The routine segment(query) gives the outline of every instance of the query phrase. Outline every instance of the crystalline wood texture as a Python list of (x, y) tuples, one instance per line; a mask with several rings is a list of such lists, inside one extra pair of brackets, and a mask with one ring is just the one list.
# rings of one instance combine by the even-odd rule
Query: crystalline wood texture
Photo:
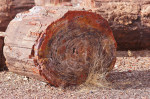
[(7, 31), (7, 35), (5, 41), (4, 54), (6, 58), (6, 63), (10, 71), (38, 78), (40, 79), (45, 78), (51, 85), (58, 86), (78, 85), (86, 81), (91, 73), (100, 74), (104, 74), (109, 72), (113, 68), (116, 58), (116, 43), (113, 36), (112, 32), (106, 20), (99, 15), (91, 12), (86, 11), (82, 11), (79, 9), (75, 9), (79, 11), (72, 11), (71, 12), (72, 8), (60, 7), (58, 11), (58, 7), (51, 7), (47, 8), (39, 7), (35, 7), (27, 13), (21, 14), (20, 18), (14, 19), (9, 25)]

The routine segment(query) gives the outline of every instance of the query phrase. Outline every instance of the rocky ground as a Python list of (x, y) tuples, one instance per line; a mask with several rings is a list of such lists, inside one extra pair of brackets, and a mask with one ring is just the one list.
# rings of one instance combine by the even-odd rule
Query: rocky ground
[(10, 72), (2, 71), (0, 73), (0, 99), (80, 99), (78, 98), (85, 99), (135, 99), (150, 99), (150, 51), (138, 51), (134, 52), (128, 51), (118, 51), (117, 54), (117, 61), (114, 68), (112, 72), (108, 75), (107, 80), (112, 83), (112, 88), (107, 88), (91, 87), (91, 88), (87, 86), (79, 89), (69, 88), (65, 90), (61, 90), (60, 88), (51, 87), (46, 83), (30, 78), (23, 76), (18, 75)]

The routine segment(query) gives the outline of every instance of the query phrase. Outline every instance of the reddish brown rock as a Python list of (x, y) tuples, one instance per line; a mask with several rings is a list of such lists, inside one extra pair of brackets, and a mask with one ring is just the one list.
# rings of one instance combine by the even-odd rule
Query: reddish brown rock
[[(79, 9), (75, 9), (71, 7), (62, 7), (64, 6), (56, 7), (39, 7), (35, 6), (37, 7), (32, 8), (29, 12), (18, 14), (15, 19), (12, 20), (9, 25), (6, 32), (7, 32), (5, 40), (4, 54), (6, 58), (6, 65), (10, 71), (36, 78), (41, 79), (45, 78), (51, 85), (58, 86), (78, 85), (84, 82), (88, 79), (94, 79), (95, 75), (104, 74), (109, 72), (113, 67), (116, 59), (115, 54), (116, 56), (116, 43), (113, 37), (112, 32), (108, 25), (107, 21), (97, 14)], [(77, 11), (71, 11), (73, 10), (79, 10)]]
[(141, 49), (139, 42), (140, 36), (140, 21), (139, 17), (140, 13), (140, 7), (138, 3), (124, 2), (113, 2), (109, 3), (103, 3), (99, 8), (97, 11), (97, 13), (101, 14), (103, 17), (107, 19), (113, 31), (115, 39), (116, 39), (118, 45), (118, 49), (121, 50), (130, 50)]
[(135, 50), (150, 49), (150, 36), (149, 31), (150, 33), (150, 28), (149, 23), (150, 25), (149, 16), (149, 12), (150, 2), (147, 0), (140, 1), (138, 2), (134, 0), (124, 0), (118, 1), (116, 0), (115, 2), (112, 0), (97, 0), (96, 5), (96, 11), (97, 13), (103, 15), (101, 16), (107, 19), (112, 30), (113, 30), (114, 36), (117, 42), (119, 51), (120, 50)]
[(149, 45), (150, 47), (150, 41), (149, 43), (150, 39), (150, 1), (149, 4), (146, 4), (142, 6), (141, 11), (141, 31), (140, 32), (141, 36), (141, 40), (140, 38), (141, 41), (141, 45), (144, 49), (146, 45), (148, 50), (149, 49), (150, 49)]

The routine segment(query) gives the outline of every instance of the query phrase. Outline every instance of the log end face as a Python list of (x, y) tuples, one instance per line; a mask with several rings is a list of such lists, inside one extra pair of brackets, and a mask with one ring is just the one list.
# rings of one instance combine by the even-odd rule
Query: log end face
[(116, 43), (113, 37), (112, 32), (106, 20), (101, 17), (101, 16), (91, 12), (81, 11), (69, 11), (69, 12), (65, 14), (62, 18), (54, 22), (47, 28), (46, 32), (40, 39), (37, 45), (38, 51), (37, 59), (37, 63), (36, 63), (39, 67), (41, 71), (40, 73), (45, 79), (49, 81), (49, 83), (55, 86), (59, 86), (78, 85), (86, 81), (90, 74), (94, 75), (99, 74), (101, 74), (110, 71), (113, 67), (115, 60)]

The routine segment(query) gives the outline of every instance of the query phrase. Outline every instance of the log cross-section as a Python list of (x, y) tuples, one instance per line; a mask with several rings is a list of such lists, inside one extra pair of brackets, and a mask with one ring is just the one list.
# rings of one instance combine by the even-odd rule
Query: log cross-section
[[(77, 11), (72, 11), (69, 7), (68, 9), (60, 7), (61, 9), (56, 8), (52, 7), (47, 8), (41, 7), (36, 7), (25, 13), (19, 14), (9, 25), (7, 31), (7, 36), (5, 37), (5, 41), (4, 54), (6, 58), (6, 64), (9, 70), (17, 73), (26, 75), (31, 77), (35, 77), (41, 79), (45, 79), (52, 85), (57, 86), (61, 86), (78, 85), (85, 82), (89, 77), (93, 77), (90, 75), (106, 74), (112, 69), (116, 60), (116, 43), (113, 36), (112, 32), (106, 20), (101, 17), (101, 16), (97, 14), (92, 12), (84, 11), (77, 9)], [(38, 9), (38, 13), (34, 10)], [(50, 13), (54, 11), (56, 13)]]
[(95, 72), (103, 73), (108, 71), (111, 70), (114, 64), (115, 58), (115, 44), (116, 44), (112, 34), (111, 30), (108, 25), (107, 21), (103, 19), (100, 15), (91, 12), (81, 11), (68, 11), (62, 18), (51, 24), (48, 27), (45, 34), (43, 34), (38, 43), (36, 47), (36, 49), (38, 49), (36, 53), (38, 53), (36, 63), (38, 67), (42, 70), (40, 70), (40, 74), (46, 78), (52, 85), (58, 86), (62, 85), (63, 86), (80, 84), (84, 82), (87, 78), (89, 74), (91, 68), (95, 68)]

